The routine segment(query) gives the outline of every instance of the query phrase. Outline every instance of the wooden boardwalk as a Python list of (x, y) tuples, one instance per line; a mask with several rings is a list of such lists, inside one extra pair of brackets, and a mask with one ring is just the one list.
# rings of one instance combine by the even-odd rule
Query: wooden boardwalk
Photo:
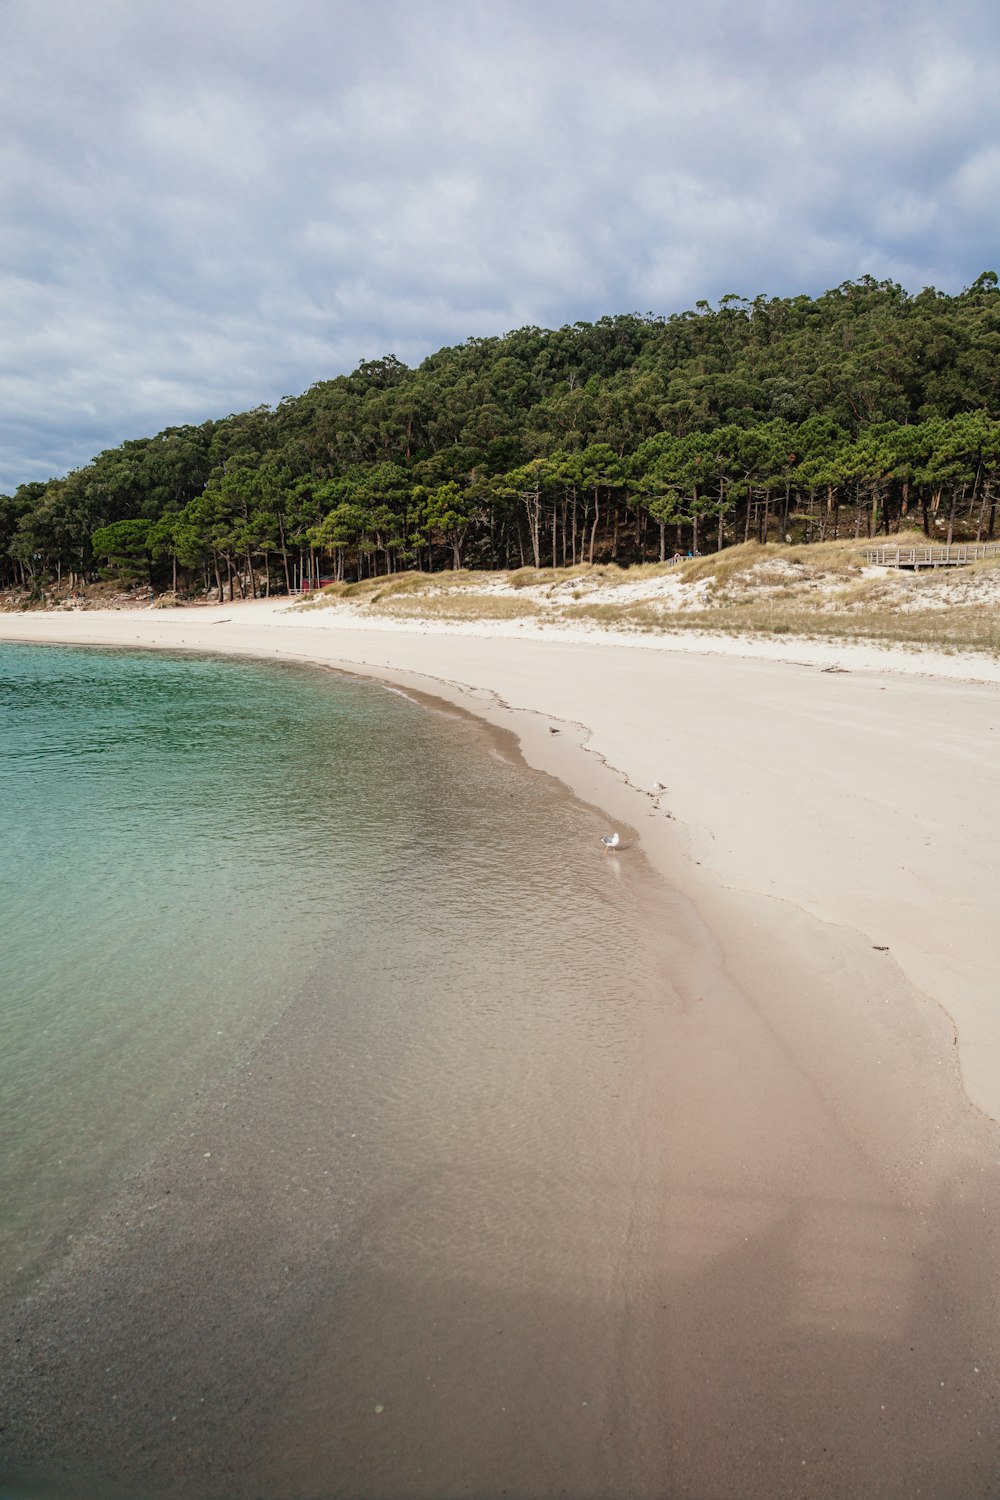
[(899, 568), (912, 568), (918, 571), (921, 567), (965, 566), (977, 561), (1000, 556), (1000, 543), (965, 544), (913, 546), (888, 545), (866, 548), (864, 552), (865, 559), (869, 564)]

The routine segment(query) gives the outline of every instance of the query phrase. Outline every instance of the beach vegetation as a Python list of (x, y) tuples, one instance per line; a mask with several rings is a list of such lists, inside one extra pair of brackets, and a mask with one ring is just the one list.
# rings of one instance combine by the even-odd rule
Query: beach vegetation
[(948, 651), (1000, 652), (1000, 565), (975, 573), (970, 569), (910, 574), (867, 567), (858, 543), (826, 543), (807, 550), (788, 545), (748, 543), (675, 567), (655, 565), (625, 569), (597, 564), (565, 569), (400, 576), (380, 587), (376, 581), (335, 586), (305, 602), (303, 609), (334, 606), (363, 614), (431, 622), (528, 621), (558, 631), (600, 628), (624, 632), (792, 636), (916, 647), (921, 644)]
[(498, 621), (533, 618), (536, 612), (531, 602), (508, 595), (473, 592), (461, 593), (444, 592), (432, 600), (432, 607), (429, 611), (426, 606), (427, 601), (403, 595), (393, 597), (382, 604), (380, 612), (391, 617), (415, 619), (435, 619), (455, 621)]

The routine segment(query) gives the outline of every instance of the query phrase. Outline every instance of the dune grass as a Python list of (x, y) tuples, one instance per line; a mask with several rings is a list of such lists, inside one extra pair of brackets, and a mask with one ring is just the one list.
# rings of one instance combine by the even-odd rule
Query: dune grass
[(503, 594), (456, 593), (444, 592), (433, 598), (418, 598), (401, 594), (380, 601), (378, 613), (395, 618), (461, 621), (484, 620), (507, 620), (537, 616), (542, 613), (532, 601)]
[(552, 588), (563, 584), (586, 583), (612, 586), (644, 580), (665, 575), (673, 569), (669, 563), (657, 563), (633, 564), (624, 568), (615, 563), (580, 563), (566, 567), (552, 568), (524, 567), (502, 576), (509, 586), (519, 590), (526, 588)]
[(298, 607), (305, 609), (350, 602), (357, 605), (370, 605), (402, 595), (436, 594), (455, 589), (481, 586), (485, 575), (464, 569), (432, 574), (414, 571), (383, 575), (376, 578), (330, 584), (303, 599)]
[(559, 618), (568, 624), (590, 622), (604, 627), (665, 634), (692, 633), (782, 637), (928, 647), (944, 652), (971, 651), (1000, 656), (1000, 610), (972, 606), (947, 609), (901, 611), (853, 611), (808, 609), (781, 599), (689, 611), (664, 611), (646, 603), (619, 605), (593, 602), (569, 605), (559, 611)]
[[(655, 563), (624, 569), (614, 564), (581, 564), (565, 569), (523, 568), (509, 574), (473, 572), (409, 573), (329, 586), (299, 607), (312, 608), (343, 604), (395, 619), (460, 622), (534, 620), (558, 627), (578, 625), (645, 633), (697, 632), (866, 642), (1000, 655), (1000, 610), (989, 574), (1000, 572), (1000, 560), (991, 560), (947, 572), (884, 576), (864, 570), (863, 542), (849, 540), (799, 547), (751, 542), (675, 564)], [(616, 597), (620, 585), (649, 582), (649, 598)], [(656, 583), (665, 578), (676, 579), (681, 589)]]
[(722, 552), (683, 561), (675, 566), (679, 577), (686, 583), (708, 580), (717, 586), (724, 585), (740, 575), (778, 562), (806, 576), (859, 574), (864, 564), (862, 544), (851, 541), (820, 542), (807, 547), (770, 543), (748, 542), (725, 548)]

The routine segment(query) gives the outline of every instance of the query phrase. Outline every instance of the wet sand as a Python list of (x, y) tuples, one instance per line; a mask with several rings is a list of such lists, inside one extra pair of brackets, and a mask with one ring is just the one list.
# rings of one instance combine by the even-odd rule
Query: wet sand
[[(996, 688), (583, 646), (324, 629), (226, 610), (175, 615), (17, 619), (29, 636), (285, 655), (363, 670), (438, 694), (517, 734), (527, 759), (621, 822), (626, 848), (606, 862), (630, 882), (655, 954), (654, 998), (638, 1007), (629, 1050), (613, 1064), (572, 1048), (562, 1057), (522, 1013), (516, 1040), (540, 1068), (500, 1109), (487, 1065), (471, 1080), (453, 1057), (440, 1087), (467, 1092), (467, 1115), (522, 1122), (529, 1149), (513, 1152), (502, 1130), (487, 1131), (470, 1161), (459, 1148), (415, 1160), (402, 1181), (385, 1183), (360, 1159), (351, 1202), (323, 1193), (323, 1161), (343, 1147), (319, 1016), (304, 1002), (288, 1013), (241, 1080), (231, 1080), (5, 1329), (12, 1460), (30, 1477), (63, 1454), (67, 1482), (119, 1475), (123, 1493), (155, 1496), (530, 1495), (734, 1497), (995, 1496), (1000, 1472), (997, 1243), (1000, 1137), (990, 1113), (993, 981), (988, 841)], [(559, 1069), (581, 1085), (556, 1141), (532, 1138), (529, 1128)], [(921, 794), (925, 783), (967, 788), (961, 817)], [(515, 1041), (497, 1029), (497, 1056)]]

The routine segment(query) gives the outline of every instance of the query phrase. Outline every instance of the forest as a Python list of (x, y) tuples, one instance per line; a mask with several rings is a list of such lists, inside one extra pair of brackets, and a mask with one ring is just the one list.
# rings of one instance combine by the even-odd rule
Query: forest
[(1000, 293), (996, 272), (986, 272), (957, 296), (863, 277), (813, 298), (724, 297), (678, 315), (613, 315), (551, 331), (530, 327), (441, 349), (412, 370), (390, 354), (270, 406), (121, 443), (71, 473), (0, 495), (0, 587), (40, 597), (43, 588), (76, 589), (103, 577), (189, 596), (241, 597), (292, 591), (319, 578), (355, 579), (408, 569), (487, 568), (665, 560), (752, 539), (800, 543), (891, 534), (912, 524), (940, 541), (994, 539), (1000, 477)]

